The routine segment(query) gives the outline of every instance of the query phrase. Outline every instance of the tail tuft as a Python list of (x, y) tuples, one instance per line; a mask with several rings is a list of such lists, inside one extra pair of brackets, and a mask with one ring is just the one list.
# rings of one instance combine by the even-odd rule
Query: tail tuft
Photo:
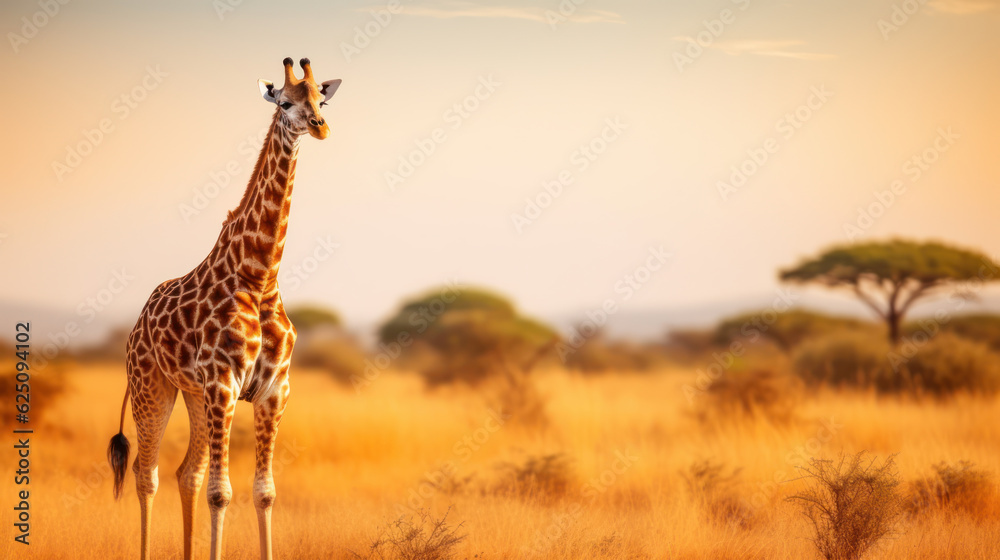
[(107, 451), (108, 459), (113, 472), (114, 481), (113, 492), (115, 500), (120, 499), (126, 473), (130, 449), (130, 445), (127, 439), (122, 432), (120, 432), (112, 437)]

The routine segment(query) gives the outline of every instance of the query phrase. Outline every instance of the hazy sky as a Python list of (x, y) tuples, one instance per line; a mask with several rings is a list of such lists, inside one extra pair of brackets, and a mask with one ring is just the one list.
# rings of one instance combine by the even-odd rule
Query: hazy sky
[[(110, 314), (133, 318), (157, 283), (186, 273), (209, 252), (227, 211), (237, 205), (256, 155), (252, 138), (267, 127), (273, 108), (259, 97), (257, 78), (281, 81), (283, 57), (310, 57), (318, 79), (343, 78), (343, 85), (324, 111), (333, 133), (326, 141), (302, 140), (282, 281), (286, 303), (320, 301), (338, 308), (350, 321), (371, 322), (387, 316), (401, 299), (448, 279), (494, 287), (540, 316), (596, 308), (606, 299), (624, 297), (614, 287), (660, 248), (671, 255), (623, 307), (638, 309), (693, 305), (765, 293), (776, 286), (776, 270), (831, 243), (847, 241), (846, 226), (898, 180), (896, 198), (863, 229), (865, 237), (936, 237), (999, 255), (1000, 119), (1000, 2), (993, 0), (628, 1), (584, 0), (542, 1), (267, 2), (260, 0), (145, 2), (70, 2), (47, 15), (36, 0), (3, 2), (4, 55), (3, 203), (0, 207), (0, 256), (5, 264), (3, 299), (73, 309), (115, 283), (115, 272), (133, 277), (108, 306)], [(742, 185), (732, 185), (733, 166), (751, 171)], [(548, 207), (526, 215), (527, 198)], [(413, 156), (420, 142), (432, 154)], [(419, 164), (399, 169), (406, 157)]]

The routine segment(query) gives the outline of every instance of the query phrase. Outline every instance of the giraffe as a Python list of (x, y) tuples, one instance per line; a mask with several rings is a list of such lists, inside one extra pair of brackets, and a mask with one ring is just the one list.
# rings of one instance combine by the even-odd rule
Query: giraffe
[(190, 420), (189, 449), (176, 473), (182, 502), (185, 560), (191, 560), (196, 501), (207, 473), (211, 529), (210, 558), (221, 559), (223, 519), (232, 494), (228, 470), (230, 432), (237, 400), (249, 401), (253, 405), (256, 449), (253, 501), (257, 512), (261, 560), (272, 560), (271, 513), (276, 496), (271, 465), (277, 429), (289, 396), (289, 363), (297, 332), (285, 313), (276, 281), (283, 250), (300, 137), (306, 133), (323, 140), (331, 132), (320, 111), (340, 86), (341, 79), (315, 83), (309, 59), (299, 60), (304, 78), (295, 77), (292, 58), (283, 60), (285, 81), (281, 90), (265, 80), (258, 81), (263, 99), (278, 106), (246, 190), (237, 208), (229, 212), (217, 241), (207, 257), (187, 275), (160, 283), (148, 300), (127, 340), (127, 388), (122, 407), (119, 432), (112, 438), (107, 451), (114, 478), (113, 493), (116, 499), (121, 496), (129, 454), (129, 443), (123, 432), (126, 408), (130, 400), (139, 444), (133, 467), (141, 515), (141, 559), (149, 560), (152, 504), (158, 485), (158, 449), (178, 393), (182, 394)]

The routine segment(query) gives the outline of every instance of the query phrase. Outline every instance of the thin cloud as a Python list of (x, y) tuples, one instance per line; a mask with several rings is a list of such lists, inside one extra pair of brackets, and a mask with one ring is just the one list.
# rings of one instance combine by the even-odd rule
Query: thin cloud
[(926, 4), (936, 12), (960, 15), (965, 15), (981, 13), (996, 9), (1000, 4), (997, 0), (931, 0)]
[(442, 19), (471, 18), (514, 19), (531, 21), (551, 24), (554, 18), (559, 22), (590, 23), (625, 23), (620, 14), (605, 10), (577, 8), (573, 13), (565, 14), (556, 9), (546, 9), (539, 7), (524, 7), (497, 5), (490, 6), (461, 1), (454, 1), (423, 5), (408, 5), (403, 7), (402, 13), (409, 15)]
[[(803, 40), (742, 40), (740, 41), (718, 41), (714, 42), (706, 47), (718, 50), (730, 55), (737, 55), (748, 54), (804, 60), (827, 60), (837, 58), (836, 55), (822, 53), (804, 52), (790, 49), (806, 44)], [(679, 41), (696, 41), (691, 37), (684, 36), (673, 38)]]

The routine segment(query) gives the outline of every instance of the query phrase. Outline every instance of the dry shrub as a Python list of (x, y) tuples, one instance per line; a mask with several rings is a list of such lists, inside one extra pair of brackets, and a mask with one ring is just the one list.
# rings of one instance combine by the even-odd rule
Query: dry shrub
[(754, 370), (729, 372), (710, 383), (703, 396), (704, 407), (700, 408), (697, 414), (699, 420), (706, 421), (717, 417), (730, 419), (761, 418), (780, 424), (789, 423), (794, 417), (795, 409), (801, 389), (799, 381), (791, 376), (778, 374), (771, 370), (758, 369)]
[(955, 465), (950, 465), (944, 462), (938, 463), (932, 467), (934, 474), (911, 484), (909, 498), (906, 504), (907, 513), (914, 516), (935, 511), (964, 514), (981, 521), (994, 517), (1000, 517), (1000, 505), (998, 501), (997, 488), (990, 473), (976, 468), (970, 461), (961, 461)]
[(741, 469), (735, 469), (726, 475), (725, 466), (705, 460), (692, 463), (687, 470), (680, 473), (685, 482), (692, 497), (704, 510), (710, 520), (721, 525), (749, 529), (755, 526), (759, 519), (751, 505), (739, 495), (736, 488)]
[(572, 480), (572, 471), (569, 457), (562, 453), (555, 453), (541, 456), (529, 456), (521, 463), (505, 462), (498, 465), (499, 477), (493, 488), (494, 493), (547, 503), (558, 501), (569, 493)]
[(591, 543), (591, 553), (589, 556), (593, 558), (602, 558), (619, 556), (623, 547), (621, 540), (613, 533), (595, 542)]
[(463, 523), (453, 526), (447, 523), (450, 507), (440, 519), (435, 520), (426, 511), (420, 511), (416, 520), (411, 516), (403, 516), (392, 522), (373, 540), (364, 555), (351, 551), (352, 556), (359, 560), (448, 560), (454, 558), (455, 549), (467, 536), (459, 533)]
[(891, 534), (903, 510), (898, 488), (899, 482), (893, 455), (889, 456), (878, 466), (875, 458), (868, 460), (863, 452), (848, 456), (843, 456), (837, 461), (814, 459), (803, 470), (806, 478), (813, 483), (809, 488), (787, 499), (799, 501), (803, 512), (810, 522), (814, 533), (811, 540), (822, 557), (828, 560), (858, 560), (883, 538)]
[(535, 383), (524, 369), (512, 367), (502, 367), (503, 375), (498, 375), (486, 383), (484, 390), (490, 405), (502, 415), (506, 426), (513, 425), (531, 428), (544, 428), (548, 426), (549, 420), (546, 408), (547, 404), (547, 399), (538, 389)]
[(460, 475), (453, 471), (442, 469), (435, 473), (434, 478), (426, 477), (421, 479), (419, 483), (426, 483), (433, 487), (436, 491), (449, 495), (457, 495), (464, 494), (472, 489), (475, 478), (475, 473)]
[(26, 424), (16, 423), (16, 411), (14, 411), (15, 396), (18, 383), (15, 362), (9, 362), (0, 372), (0, 402), (10, 403), (10, 411), (0, 415), (0, 428), (7, 429), (14, 427), (23, 428), (39, 427), (46, 424), (46, 416), (63, 393), (66, 387), (65, 375), (60, 366), (51, 364), (43, 371), (28, 369), (29, 377), (28, 381), (30, 398), (28, 416), (30, 421)]
[(722, 464), (716, 464), (709, 460), (703, 460), (691, 464), (687, 470), (680, 473), (689, 490), (696, 499), (702, 499), (732, 485), (738, 477), (741, 469), (735, 469), (728, 475), (724, 474), (726, 467)]

